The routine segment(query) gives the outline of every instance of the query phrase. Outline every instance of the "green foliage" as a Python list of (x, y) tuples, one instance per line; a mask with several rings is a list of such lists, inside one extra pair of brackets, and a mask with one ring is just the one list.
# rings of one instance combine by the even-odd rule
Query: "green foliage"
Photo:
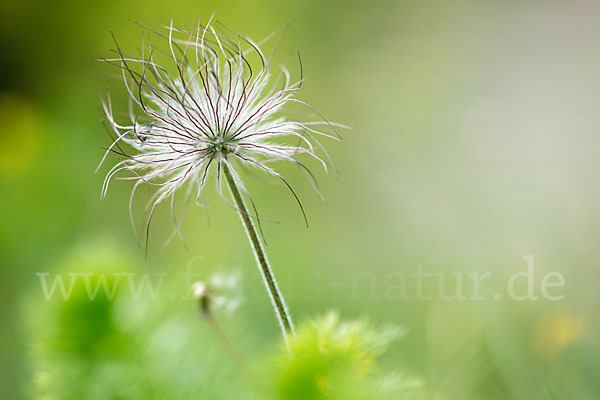
[[(85, 274), (88, 279), (75, 279), (68, 299), (56, 295), (49, 301), (33, 301), (28, 312), (31, 316), (29, 330), (32, 334), (34, 375), (30, 389), (31, 398), (39, 400), (66, 400), (95, 399), (99, 400), (194, 399), (272, 399), (301, 400), (322, 399), (369, 400), (399, 398), (417, 389), (418, 383), (415, 379), (405, 379), (396, 374), (383, 373), (375, 361), (403, 331), (392, 328), (372, 328), (364, 321), (341, 322), (336, 313), (304, 323), (290, 340), (289, 349), (282, 344), (276, 357), (265, 360), (261, 352), (244, 345), (244, 341), (236, 340), (236, 331), (243, 323), (243, 317), (237, 314), (231, 325), (222, 316), (216, 315), (223, 333), (231, 343), (226, 344), (212, 323), (201, 318), (194, 301), (175, 301), (160, 293), (155, 300), (147, 297), (133, 298), (127, 290), (127, 285), (116, 282), (118, 274), (135, 273), (135, 263), (113, 242), (92, 242), (75, 248), (56, 269), (65, 278), (65, 288), (69, 288), (69, 273)], [(259, 385), (254, 368), (258, 365), (266, 366), (264, 386)], [(243, 361), (231, 358), (230, 345), (234, 346)], [(254, 335), (251, 330), (243, 333), (247, 339)]]
[(339, 399), (349, 400), (403, 398), (398, 396), (412, 392), (419, 386), (418, 380), (410, 379), (402, 379), (398, 374), (384, 374), (377, 366), (375, 361), (389, 346), (392, 341), (400, 336), (403, 331), (393, 328), (372, 328), (364, 321), (341, 322), (336, 313), (330, 313), (323, 317), (310, 321), (299, 328), (297, 333), (289, 339), (289, 348), (283, 348), (277, 360), (277, 398), (286, 400)]
[(113, 317), (114, 309), (114, 298), (120, 295), (121, 287), (117, 281), (117, 273), (129, 273), (131, 263), (110, 244), (102, 243), (92, 243), (78, 249), (69, 258), (61, 269), (65, 273), (61, 275), (66, 279), (70, 271), (77, 271), (86, 275), (86, 279), (76, 279), (68, 301), (59, 301), (55, 303), (57, 310), (59, 331), (58, 335), (59, 343), (66, 349), (82, 356), (92, 357), (98, 352), (104, 352), (112, 350), (118, 332), (115, 326)]
[[(165, 282), (157, 296), (141, 290), (139, 298), (132, 293), (125, 277), (118, 282), (118, 274), (132, 274), (138, 278), (149, 271), (135, 269), (136, 264), (114, 243), (94, 242), (74, 249), (56, 269), (65, 281), (65, 286), (69, 291), (71, 274), (78, 273), (67, 299), (56, 291), (49, 302), (36, 297), (29, 305), (29, 326), (33, 372), (32, 384), (28, 389), (31, 398), (39, 400), (71, 400), (92, 399), (96, 400), (203, 399), (253, 399), (253, 393), (235, 365), (227, 356), (210, 325), (201, 319), (196, 303), (184, 295), (171, 299), (170, 293), (186, 293), (172, 282)], [(48, 281), (55, 279), (53, 273)]]
[[(116, 284), (116, 273), (128, 273), (131, 264), (113, 243), (95, 241), (78, 247), (68, 255), (57, 269), (57, 275), (49, 277), (48, 281), (52, 283), (57, 276), (62, 279), (67, 295), (65, 299), (57, 286), (52, 298), (44, 302), (36, 302), (33, 306), (31, 326), (31, 332), (35, 332), (33, 344), (33, 354), (36, 367), (33, 391), (35, 399), (76, 399), (87, 398), (93, 387), (98, 387), (96, 393), (97, 398), (119, 398), (114, 391), (119, 385), (107, 384), (107, 377), (103, 378), (115, 358), (127, 351), (128, 342), (127, 336), (122, 335), (115, 323), (115, 301), (121, 294), (121, 286)], [(103, 396), (110, 393), (108, 397)]]

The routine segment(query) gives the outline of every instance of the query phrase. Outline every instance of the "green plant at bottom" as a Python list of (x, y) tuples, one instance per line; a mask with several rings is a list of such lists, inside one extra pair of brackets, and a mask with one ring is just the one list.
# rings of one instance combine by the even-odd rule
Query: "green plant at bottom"
[(305, 322), (289, 340), (289, 349), (283, 348), (277, 357), (273, 367), (275, 397), (279, 399), (296, 400), (342, 399), (347, 400), (402, 399), (413, 395), (420, 386), (419, 380), (412, 378), (406, 378), (394, 373), (386, 373), (376, 363), (377, 359), (390, 346), (391, 342), (403, 334), (402, 330), (392, 327), (375, 329), (363, 320), (347, 322), (340, 321), (338, 314), (331, 312), (325, 316)]

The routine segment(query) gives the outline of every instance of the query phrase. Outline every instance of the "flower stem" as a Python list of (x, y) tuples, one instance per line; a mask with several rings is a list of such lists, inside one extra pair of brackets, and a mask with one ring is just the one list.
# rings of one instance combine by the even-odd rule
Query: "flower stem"
[(209, 309), (205, 309), (202, 307), (204, 316), (208, 321), (216, 333), (218, 338), (221, 342), (229, 354), (231, 358), (240, 370), (243, 376), (255, 391), (262, 398), (264, 398), (264, 393), (262, 388), (257, 383), (250, 371), (244, 358), (234, 344), (229, 338), (226, 333), (221, 327)]
[(246, 206), (240, 191), (227, 165), (223, 163), (223, 171), (244, 226), (253, 250), (267, 290), (271, 299), (283, 333), (284, 339), (287, 341), (289, 334), (293, 334), (294, 329), (291, 317), (285, 303), (283, 296), (278, 287), (273, 273), (270, 267), (264, 250), (256, 229)]

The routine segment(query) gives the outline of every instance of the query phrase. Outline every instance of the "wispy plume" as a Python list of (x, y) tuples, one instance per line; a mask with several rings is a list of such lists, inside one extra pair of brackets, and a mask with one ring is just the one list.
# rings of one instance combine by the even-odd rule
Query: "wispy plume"
[[(157, 206), (163, 202), (169, 202), (176, 233), (180, 236), (179, 225), (182, 215), (175, 214), (175, 198), (184, 187), (186, 200), (193, 198), (200, 206), (204, 189), (213, 174), (220, 195), (238, 211), (248, 213), (232, 203), (223, 193), (222, 182), (225, 174), (229, 175), (242, 194), (250, 200), (253, 212), (249, 216), (260, 221), (257, 210), (237, 170), (240, 163), (280, 179), (287, 187), (298, 203), (306, 220), (300, 201), (292, 186), (271, 164), (276, 161), (286, 161), (297, 165), (318, 192), (314, 176), (301, 157), (313, 158), (326, 170), (332, 167), (331, 159), (319, 140), (323, 138), (340, 139), (335, 128), (341, 126), (330, 122), (311, 106), (295, 97), (302, 86), (302, 68), (300, 60), (300, 78), (294, 82), (285, 66), (280, 67), (277, 74), (272, 74), (270, 62), (257, 43), (234, 33), (212, 19), (206, 24), (180, 28), (171, 25), (145, 29), (141, 55), (128, 56), (115, 41), (117, 57), (102, 59), (118, 68), (130, 98), (129, 117), (126, 123), (118, 122), (108, 94), (102, 105), (113, 139), (98, 168), (104, 163), (110, 153), (118, 154), (119, 160), (107, 174), (102, 187), (101, 198), (105, 197), (112, 179), (134, 180), (129, 205), (132, 225), (137, 238), (133, 213), (134, 196), (141, 185), (149, 185), (156, 188), (146, 207), (146, 248), (149, 227)], [(314, 121), (300, 121), (286, 114), (287, 105), (300, 104), (316, 117)], [(155, 45), (155, 41), (162, 43), (163, 47)]]

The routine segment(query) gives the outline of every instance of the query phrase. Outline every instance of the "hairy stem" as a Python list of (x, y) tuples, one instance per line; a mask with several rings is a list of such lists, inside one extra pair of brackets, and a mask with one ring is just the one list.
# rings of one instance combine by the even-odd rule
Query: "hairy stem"
[(287, 343), (287, 338), (289, 334), (293, 334), (294, 330), (292, 320), (282, 295), (278, 287), (273, 273), (269, 265), (264, 249), (260, 240), (253, 222), (247, 209), (241, 193), (227, 165), (223, 163), (223, 171), (239, 213), (251, 244), (253, 250), (267, 290), (271, 299), (283, 333), (284, 338)]

